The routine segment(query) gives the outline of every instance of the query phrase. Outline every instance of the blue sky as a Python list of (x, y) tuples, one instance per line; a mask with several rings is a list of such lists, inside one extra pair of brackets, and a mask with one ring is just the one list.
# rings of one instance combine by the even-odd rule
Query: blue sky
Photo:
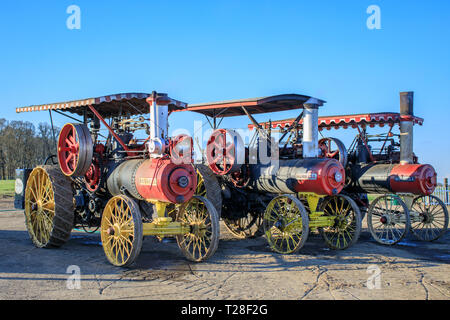
[[(433, 164), (441, 177), (450, 175), (450, 145), (447, 123), (450, 113), (450, 1), (377, 1), (339, 1), (117, 1), (3, 1), (0, 15), (0, 32), (2, 43), (0, 54), (0, 116), (12, 120), (47, 121), (48, 113), (15, 114), (15, 107), (92, 97), (121, 92), (167, 92), (171, 97), (190, 103), (263, 96), (282, 93), (299, 93), (319, 97), (329, 102), (319, 112), (323, 115), (368, 112), (399, 111), (399, 91), (415, 91), (415, 114), (425, 118), (424, 127), (415, 127), (415, 151), (421, 161)], [(66, 8), (73, 3), (81, 8), (81, 30), (68, 30)], [(381, 10), (381, 30), (369, 30), (366, 25), (368, 5), (377, 4)], [(175, 114), (170, 119), (171, 128), (191, 126), (192, 119), (203, 119), (197, 115)], [(249, 121), (245, 118), (225, 120), (224, 127), (245, 127)], [(289, 112), (269, 116), (274, 120), (297, 115)], [(66, 120), (58, 116), (55, 121), (61, 126)], [(257, 120), (266, 120), (268, 116), (258, 116)], [(337, 138), (342, 133), (331, 131)], [(343, 139), (350, 139), (348, 131)]]

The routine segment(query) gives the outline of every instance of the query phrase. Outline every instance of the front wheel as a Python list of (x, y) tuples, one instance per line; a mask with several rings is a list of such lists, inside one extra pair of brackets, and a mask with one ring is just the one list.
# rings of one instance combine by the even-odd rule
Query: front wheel
[(296, 252), (302, 248), (308, 238), (309, 228), (309, 218), (306, 209), (299, 199), (291, 195), (282, 195), (275, 198), (270, 202), (265, 211), (263, 225), (265, 234), (270, 247), (273, 251), (284, 254), (290, 254)]
[(177, 242), (180, 249), (187, 259), (194, 262), (201, 262), (211, 257), (217, 251), (220, 236), (219, 215), (212, 202), (205, 198), (200, 196), (194, 196), (190, 201), (177, 207), (177, 221), (189, 226), (190, 230), (188, 233), (176, 236)]
[(343, 250), (348, 248), (355, 244), (359, 238), (361, 231), (362, 220), (360, 211), (356, 203), (352, 199), (347, 196), (341, 195), (336, 195), (338, 196), (326, 197), (322, 205), (322, 209), (325, 216), (332, 217), (334, 218), (334, 223), (332, 226), (324, 228), (320, 228), (319, 231), (328, 246), (332, 249), (339, 250)]
[(101, 224), (101, 238), (104, 251), (107, 258), (110, 263), (116, 266), (125, 267), (133, 264), (139, 255), (142, 247), (143, 237), (143, 227), (141, 214), (138, 206), (134, 200), (124, 195), (114, 197), (109, 200), (103, 212)]
[(411, 230), (415, 237), (423, 241), (434, 241), (442, 237), (447, 231), (449, 220), (448, 210), (442, 200), (435, 196), (429, 195), (431, 196), (419, 196), (414, 199), (410, 210), (411, 226)]

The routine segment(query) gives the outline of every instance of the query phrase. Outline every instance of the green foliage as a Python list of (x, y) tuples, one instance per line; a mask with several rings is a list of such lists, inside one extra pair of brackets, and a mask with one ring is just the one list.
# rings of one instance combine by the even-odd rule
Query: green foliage
[(10, 195), (10, 196), (14, 195), (15, 180), (1, 180), (0, 183), (0, 196), (6, 195)]

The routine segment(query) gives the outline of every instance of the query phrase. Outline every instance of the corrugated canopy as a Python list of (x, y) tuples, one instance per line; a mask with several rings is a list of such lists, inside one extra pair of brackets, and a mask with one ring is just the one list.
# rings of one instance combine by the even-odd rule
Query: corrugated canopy
[[(203, 114), (210, 117), (220, 117), (218, 118), (247, 115), (246, 114), (241, 107), (245, 107), (250, 114), (255, 114), (275, 112), (298, 109), (303, 108), (303, 104), (308, 101), (311, 97), (309, 96), (294, 94), (283, 94), (274, 96), (253, 98), (249, 99), (223, 101), (197, 104), (191, 104), (185, 109), (176, 111), (191, 111)], [(325, 101), (317, 99), (319, 106), (323, 105)]]
[[(52, 110), (65, 111), (82, 116), (86, 106), (92, 105), (99, 113), (102, 117), (107, 118), (117, 116), (121, 114), (125, 115), (128, 114), (132, 115), (147, 114), (149, 113), (149, 106), (146, 99), (152, 95), (149, 93), (124, 93), (92, 98), (56, 103), (30, 106), (15, 109), (17, 113), (28, 112)], [(170, 98), (164, 93), (157, 93), (157, 99), (169, 100), (169, 110), (172, 111), (186, 108), (187, 104)]]
[[(382, 127), (387, 124), (388, 125), (399, 124), (403, 117), (410, 117), (408, 116), (403, 116), (398, 113), (392, 113), (386, 112), (384, 113), (360, 114), (349, 115), (327, 116), (319, 117), (318, 123), (319, 127), (319, 130), (327, 129), (329, 130), (333, 128), (337, 129), (340, 128), (346, 128), (351, 127), (356, 128), (356, 126), (366, 126), (373, 127), (378, 126)], [(273, 129), (278, 128), (286, 128), (291, 126), (296, 119), (286, 119), (284, 120), (272, 121), (271, 124)], [(424, 119), (414, 116), (410, 118), (414, 124), (422, 125), (424, 120)], [(259, 124), (264, 128), (268, 128), (269, 122)], [(247, 126), (252, 130), (254, 127), (253, 123)], [(301, 128), (303, 121), (301, 120), (297, 126)]]

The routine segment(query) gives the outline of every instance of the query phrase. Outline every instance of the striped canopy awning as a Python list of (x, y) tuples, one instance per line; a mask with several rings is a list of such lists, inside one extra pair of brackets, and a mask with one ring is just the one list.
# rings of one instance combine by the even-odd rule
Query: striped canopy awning
[[(403, 120), (412, 120), (414, 124), (423, 125), (424, 119), (413, 116), (403, 116), (398, 113), (383, 112), (385, 113), (359, 114), (349, 115), (327, 116), (319, 117), (318, 124), (320, 130), (327, 129), (327, 130), (343, 128), (345, 129), (349, 127), (355, 128), (358, 126), (366, 127), (366, 126), (370, 127), (390, 125), (391, 126), (399, 123)], [(260, 123), (263, 128), (269, 128), (270, 123), (273, 129), (280, 128), (287, 128), (291, 126), (296, 119), (286, 119), (282, 120)], [(252, 123), (247, 126), (251, 130), (255, 127)], [(302, 127), (303, 119), (298, 123), (298, 128)]]
[[(116, 94), (92, 98), (56, 103), (28, 106), (15, 109), (17, 113), (54, 110), (73, 113), (74, 114), (83, 115), (85, 109), (90, 105), (94, 106), (102, 117), (107, 118), (116, 116), (120, 114), (124, 115), (128, 114), (132, 115), (147, 114), (149, 113), (149, 106), (146, 99), (153, 94), (147, 93), (123, 93), (121, 94)], [(161, 93), (157, 94), (158, 99), (163, 98), (164, 100), (169, 99), (169, 110), (172, 111), (186, 108), (187, 104), (183, 102), (169, 98), (167, 94)]]

